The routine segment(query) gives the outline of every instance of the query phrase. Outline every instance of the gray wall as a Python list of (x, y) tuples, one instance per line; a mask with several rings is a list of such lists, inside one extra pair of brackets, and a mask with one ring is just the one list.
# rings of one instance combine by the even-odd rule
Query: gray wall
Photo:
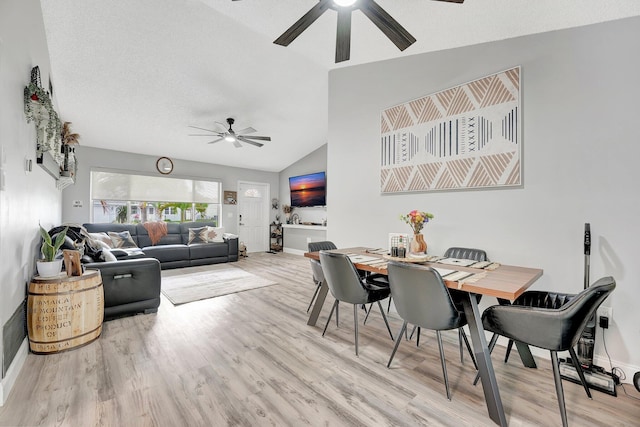
[[(27, 124), (24, 113), (23, 90), (30, 80), (30, 69), (37, 64), (40, 68), (43, 86), (47, 87), (50, 74), (50, 64), (40, 4), (38, 0), (8, 0), (0, 2), (0, 146), (4, 155), (0, 166), (5, 178), (5, 188), (0, 193), (0, 322), (0, 356), (4, 358), (2, 380), (0, 384), (0, 406), (6, 398), (26, 356), (26, 343), (18, 356), (7, 355), (3, 346), (3, 330), (7, 326), (13, 331), (13, 327), (7, 324), (26, 296), (26, 285), (34, 274), (35, 260), (39, 254), (37, 248), (39, 240), (38, 222), (47, 228), (60, 223), (61, 193), (56, 188), (54, 179), (35, 164), (36, 144), (36, 135), (34, 123)], [(25, 159), (33, 160), (33, 172), (25, 172)], [(22, 328), (22, 323), (16, 326)]]
[[(92, 168), (101, 168), (131, 172), (138, 172), (161, 175), (156, 171), (156, 163), (158, 156), (150, 156), (88, 147), (80, 145), (76, 150), (79, 166), (75, 184), (66, 188), (63, 192), (62, 205), (62, 218), (64, 222), (79, 223), (90, 222), (90, 172)], [(186, 178), (216, 178), (222, 181), (223, 191), (238, 191), (238, 180), (254, 182), (269, 183), (272, 197), (279, 194), (279, 173), (266, 172), (184, 160), (172, 158), (174, 169), (170, 176)], [(222, 211), (222, 223), (226, 232), (237, 233), (237, 205), (223, 205)], [(82, 201), (82, 207), (74, 207), (74, 201)]]
[[(327, 171), (327, 145), (325, 144), (280, 172), (280, 205), (285, 204), (290, 204), (289, 177), (324, 171)], [(322, 207), (311, 207), (307, 208), (297, 208), (293, 211), (300, 216), (301, 221), (321, 223), (324, 218), (328, 220), (326, 208)], [(331, 192), (331, 177), (327, 174), (327, 192)], [(284, 222), (284, 216), (280, 208), (281, 221)]]
[[(640, 344), (637, 313), (640, 296), (640, 265), (637, 261), (637, 239), (640, 234), (640, 206), (638, 195), (640, 145), (637, 141), (637, 122), (640, 115), (638, 72), (640, 68), (640, 17), (602, 24), (338, 69), (330, 71), (328, 165), (332, 191), (328, 192), (329, 238), (341, 246), (367, 245), (378, 247), (386, 245), (388, 232), (409, 232), (409, 227), (397, 218), (415, 208), (432, 212), (436, 218), (423, 229), (430, 253), (441, 254), (450, 246), (484, 247), (492, 260), (506, 264), (544, 268), (544, 274), (533, 287), (578, 293), (583, 287), (583, 223), (592, 223), (591, 278), (613, 275), (619, 285), (605, 305), (613, 307), (613, 320), (605, 335), (607, 347), (615, 366), (623, 367), (628, 377), (640, 368)], [(518, 65), (522, 65), (523, 162), (524, 184), (521, 188), (380, 195), (380, 114), (383, 109)], [(599, 329), (596, 347), (596, 362), (609, 369), (603, 346), (603, 333)], [(484, 304), (495, 304), (494, 298), (483, 298)]]

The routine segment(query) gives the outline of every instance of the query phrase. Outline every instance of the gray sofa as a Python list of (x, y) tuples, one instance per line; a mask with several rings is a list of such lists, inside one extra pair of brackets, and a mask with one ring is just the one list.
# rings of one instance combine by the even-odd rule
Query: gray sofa
[(88, 232), (92, 233), (105, 232), (117, 232), (128, 231), (136, 245), (141, 249), (142, 253), (124, 256), (117, 259), (155, 258), (159, 261), (162, 269), (167, 269), (238, 261), (238, 238), (223, 239), (223, 242), (189, 244), (189, 229), (216, 225), (212, 222), (188, 222), (186, 223), (167, 223), (168, 233), (159, 240), (156, 244), (152, 245), (151, 240), (146, 228), (140, 224), (85, 223), (83, 225)]
[(161, 282), (161, 269), (166, 269), (220, 263), (238, 260), (238, 238), (226, 239), (222, 242), (193, 244), (189, 245), (189, 228), (198, 228), (206, 225), (213, 226), (211, 222), (191, 222), (179, 224), (168, 223), (168, 233), (156, 245), (152, 245), (148, 232), (142, 225), (99, 223), (87, 223), (83, 225), (88, 232), (93, 233), (113, 231), (117, 232), (128, 231), (134, 241), (142, 250), (138, 253), (120, 255), (117, 261), (105, 262), (94, 262), (90, 259), (83, 265), (88, 269), (97, 269), (101, 271), (104, 290), (104, 316), (105, 320), (138, 313), (149, 313), (156, 312), (160, 304)]

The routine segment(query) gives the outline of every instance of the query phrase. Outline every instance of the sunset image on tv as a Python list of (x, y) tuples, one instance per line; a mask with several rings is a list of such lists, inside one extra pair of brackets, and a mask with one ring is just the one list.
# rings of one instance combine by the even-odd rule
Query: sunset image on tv
[(325, 171), (311, 174), (293, 177), (289, 178), (290, 185), (291, 205), (295, 207), (318, 206), (324, 206), (326, 203), (326, 182)]

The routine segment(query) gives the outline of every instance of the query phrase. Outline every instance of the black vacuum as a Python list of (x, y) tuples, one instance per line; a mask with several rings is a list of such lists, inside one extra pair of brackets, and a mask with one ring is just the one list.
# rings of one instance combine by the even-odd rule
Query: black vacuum
[[(582, 368), (588, 387), (592, 389), (616, 396), (615, 382), (611, 374), (607, 372), (602, 368), (593, 364), (593, 360), (597, 323), (597, 311), (589, 320), (578, 342), (577, 354), (578, 360)], [(585, 222), (584, 237), (584, 290), (590, 286), (590, 261), (591, 237), (590, 224)], [(560, 364), (560, 372), (562, 378), (579, 384), (581, 383), (579, 376), (570, 360), (566, 360)]]

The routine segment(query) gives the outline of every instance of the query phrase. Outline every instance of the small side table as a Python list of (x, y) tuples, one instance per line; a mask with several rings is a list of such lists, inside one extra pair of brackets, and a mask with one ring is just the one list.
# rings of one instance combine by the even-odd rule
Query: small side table
[(65, 272), (55, 277), (43, 278), (37, 275), (32, 280), (28, 288), (27, 315), (27, 324), (30, 348), (33, 353), (40, 354), (47, 354), (56, 353), (76, 348), (91, 343), (101, 335), (104, 310), (104, 294), (100, 270), (88, 270), (80, 276), (67, 276)]

